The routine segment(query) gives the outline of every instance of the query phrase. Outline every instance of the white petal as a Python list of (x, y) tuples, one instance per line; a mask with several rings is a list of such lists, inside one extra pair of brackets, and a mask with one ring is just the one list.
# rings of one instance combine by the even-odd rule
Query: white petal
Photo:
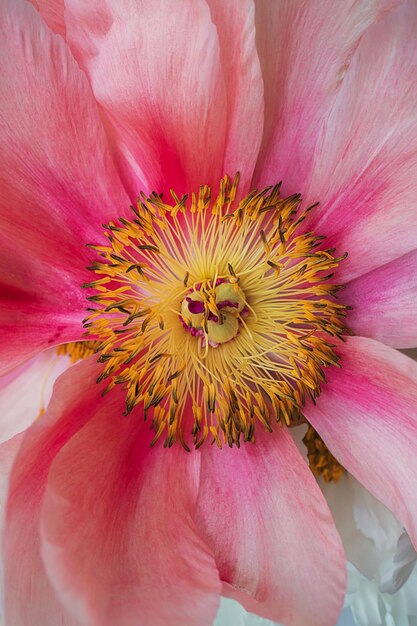
[(395, 550), (398, 539), (402, 531), (402, 527), (391, 511), (378, 500), (366, 489), (358, 482), (358, 481), (354, 480), (352, 481), (354, 492), (354, 516), (357, 527), (363, 534), (373, 542), (378, 550), (383, 551)]
[(392, 567), (391, 571), (383, 579), (380, 585), (380, 591), (383, 593), (394, 594), (406, 583), (414, 569), (417, 559), (417, 553), (406, 531), (404, 531), (398, 540), (397, 549), (394, 555)]

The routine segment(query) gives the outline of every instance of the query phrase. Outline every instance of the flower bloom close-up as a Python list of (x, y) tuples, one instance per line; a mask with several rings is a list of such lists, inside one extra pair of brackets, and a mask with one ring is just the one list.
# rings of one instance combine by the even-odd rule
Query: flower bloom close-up
[[(3, 614), (6, 626), (213, 626), (222, 595), (237, 601), (248, 611), (287, 626), (335, 626), (345, 603), (347, 565), (337, 513), (320, 481), (337, 491), (347, 472), (390, 511), (411, 559), (380, 589), (395, 591), (412, 570), (417, 542), (417, 363), (398, 350), (417, 346), (417, 44), (417, 5), (414, 0), (116, 0), (0, 0), (1, 59), (0, 122), (2, 137), (1, 169), (0, 358), (1, 442)], [(385, 551), (396, 563), (403, 553), (392, 544)], [(366, 614), (356, 595), (351, 615)], [(365, 536), (378, 544), (376, 529)]]

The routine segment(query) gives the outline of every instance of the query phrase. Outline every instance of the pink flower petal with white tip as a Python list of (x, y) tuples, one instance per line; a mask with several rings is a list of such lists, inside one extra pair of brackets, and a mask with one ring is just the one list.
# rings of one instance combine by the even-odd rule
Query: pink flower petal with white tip
[(201, 450), (202, 458), (198, 513), (198, 524), (213, 550), (222, 580), (225, 584), (224, 592), (242, 603), (247, 610), (290, 626), (334, 626), (342, 607), (345, 588), (345, 559), (340, 540), (326, 503), (314, 478), (288, 432), (277, 427), (271, 435), (258, 429), (255, 444), (244, 444), (238, 449), (203, 446)]
[(0, 329), (2, 337), (0, 359), (3, 372), (45, 347), (81, 338), (86, 301), (81, 285), (92, 276), (85, 269), (92, 257), (84, 244), (96, 241), (103, 221), (130, 204), (122, 187), (108, 151), (104, 132), (87, 79), (76, 64), (62, 38), (52, 34), (34, 8), (21, 0), (3, 0), (1, 4), (1, 98), (0, 125), (2, 136), (0, 212), (3, 231), (1, 242), (0, 293), (1, 302)]
[(330, 450), (345, 468), (351, 473), (372, 493), (393, 512), (407, 530), (415, 546), (417, 546), (417, 501), (415, 495), (415, 477), (417, 473), (417, 460), (415, 452), (415, 443), (417, 439), (417, 363), (404, 355), (371, 339), (359, 337), (349, 337), (345, 344), (338, 347), (342, 366), (340, 370), (329, 369), (327, 374), (328, 382), (315, 406), (311, 405), (305, 407), (304, 412), (309, 421), (318, 432)]

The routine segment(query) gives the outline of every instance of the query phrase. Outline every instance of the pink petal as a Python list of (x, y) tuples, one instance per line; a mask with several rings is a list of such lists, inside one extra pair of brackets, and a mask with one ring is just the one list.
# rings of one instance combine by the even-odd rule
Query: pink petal
[[(4, 546), (4, 533), (6, 509), (5, 505), (8, 496), (10, 477), (10, 473), (20, 448), (24, 433), (19, 433), (7, 441), (0, 443), (0, 536), (1, 546)], [(2, 609), (1, 614), (2, 621), (4, 616), (4, 569), (3, 562), (0, 571), (0, 600)]]
[(245, 444), (239, 449), (218, 449), (214, 447), (203, 447), (199, 498), (198, 523), (215, 555), (221, 578), (225, 584), (225, 592), (241, 602), (246, 609), (289, 626), (334, 626), (342, 607), (345, 583), (345, 561), (341, 543), (326, 503), (317, 484), (288, 432), (277, 427), (273, 434), (259, 432), (254, 445)]
[(101, 407), (87, 426), (66, 445), (53, 464), (49, 477), (42, 515), (42, 553), (49, 577), (62, 601), (84, 626), (132, 626), (139, 624), (154, 626), (211, 626), (218, 608), (221, 585), (214, 559), (199, 534), (199, 530), (192, 520), (197, 493), (200, 457), (197, 453), (188, 454), (178, 445), (166, 451), (161, 444), (151, 450), (150, 442), (154, 434), (142, 423), (139, 415), (124, 417), (114, 405)]
[[(83, 280), (82, 270), (71, 276), (70, 272), (78, 260), (76, 256), (65, 268), (54, 245), (45, 240), (43, 255), (49, 254), (50, 262), (38, 257), (43, 253), (35, 248), (42, 242), (40, 233), (30, 241), (16, 239), (12, 244), (3, 237), (0, 243), (0, 250), (4, 261), (0, 266), (0, 334), (2, 338), (0, 345), (0, 375), (10, 370), (44, 349), (60, 343), (80, 340), (84, 332), (82, 322), (87, 304), (86, 295), (81, 288)], [(78, 254), (81, 259), (85, 254), (85, 246), (81, 244)], [(6, 233), (12, 237), (12, 225), (8, 224)], [(90, 280), (89, 273), (85, 273), (84, 279)], [(5, 222), (5, 215), (0, 218)]]
[(100, 104), (110, 134), (116, 143), (120, 167), (133, 197), (142, 189), (168, 192), (171, 186), (179, 193), (198, 189), (201, 184), (217, 184), (222, 174), (227, 106), (224, 81), (221, 70), (218, 38), (207, 4), (201, 0), (191, 2), (158, 0), (122, 0), (115, 2), (69, 0), (65, 3), (68, 39), (80, 63), (89, 76), (96, 99)]
[[(73, 366), (58, 381), (48, 410), (27, 432), (12, 472), (5, 540), (6, 590), (6, 615), (8, 623), (26, 626), (55, 626), (62, 623), (102, 626), (146, 624), (150, 626), (200, 624), (210, 626), (216, 614), (221, 586), (213, 558), (200, 537), (192, 519), (198, 484), (199, 454), (188, 455), (179, 446), (170, 451), (160, 447), (151, 451), (149, 445), (152, 434), (137, 415), (123, 417), (124, 395), (115, 390), (103, 399), (95, 382), (100, 365), (92, 358)], [(74, 621), (62, 621), (67, 614), (63, 607), (75, 616)], [(46, 576), (40, 553), (40, 544), (48, 576)], [(39, 538), (40, 519), (43, 533)]]
[[(256, 0), (257, 43), (265, 84), (265, 122), (263, 142), (257, 170), (257, 178), (261, 184), (273, 184), (282, 179), (285, 193), (306, 192), (305, 185), (314, 159), (320, 125), (342, 82), (344, 73), (363, 33), (378, 16), (396, 2), (391, 0), (379, 2), (348, 0), (336, 3), (331, 0), (312, 2), (308, 0), (284, 0), (280, 1)], [(326, 197), (320, 196), (313, 199), (324, 201)]]
[(64, 4), (64, 0), (29, 0), (39, 11), (49, 28), (54, 32), (61, 35), (65, 38), (66, 34), (66, 29), (64, 17), (64, 12), (65, 8)]
[(54, 349), (50, 349), (43, 352), (10, 373), (0, 378), (0, 442), (5, 441), (29, 427), (47, 406), (52, 393), (52, 388), (56, 378), (70, 365), (69, 358), (59, 357)]
[(30, 626), (79, 626), (79, 622), (72, 618), (57, 599), (46, 576), (41, 559), (39, 530), (40, 510), (51, 463), (61, 448), (86, 422), (100, 406), (100, 389), (93, 383), (99, 367), (92, 358), (73, 366), (58, 379), (48, 409), (45, 414), (26, 431), (11, 473), (6, 517), (4, 546), (5, 614), (6, 623), (11, 625)]
[(413, 251), (350, 282), (343, 294), (343, 302), (352, 306), (353, 310), (349, 314), (347, 322), (349, 326), (356, 334), (371, 337), (397, 348), (409, 348), (417, 346), (417, 251)]
[(306, 186), (307, 196), (321, 202), (321, 209), (310, 217), (316, 231), (330, 237), (330, 242), (341, 252), (348, 251), (349, 257), (342, 266), (338, 278), (344, 282), (391, 261), (417, 248), (417, 212), (415, 208), (415, 173), (417, 169), (417, 79), (417, 47), (410, 44), (417, 31), (417, 4), (411, 0), (369, 28), (364, 35), (354, 56), (331, 109), (321, 129), (310, 179)]
[(407, 530), (415, 546), (417, 545), (417, 501), (414, 478), (417, 474), (417, 460), (415, 446), (417, 438), (417, 363), (402, 354), (371, 339), (359, 337), (349, 337), (345, 345), (338, 347), (342, 368), (328, 370), (328, 382), (315, 406), (307, 406), (304, 412), (307, 418), (319, 433), (334, 455), (361, 483), (393, 512)]
[(239, 170), (241, 174), (240, 191), (241, 195), (248, 193), (262, 137), (264, 111), (263, 80), (255, 42), (255, 13), (253, 0), (242, 0), (237, 3), (225, 2), (221, 0), (208, 0), (212, 18), (217, 28), (219, 37), (221, 63), (226, 84), (227, 100), (227, 143), (224, 158), (223, 171), (232, 176)]
[(2, 70), (0, 124), (2, 138), (0, 211), (4, 234), (0, 243), (2, 260), (0, 272), (2, 352), (7, 349), (7, 358), (0, 354), (2, 369), (10, 368), (43, 347), (80, 338), (82, 330), (80, 322), (84, 316), (85, 295), (79, 287), (90, 274), (85, 269), (92, 257), (84, 244), (97, 240), (103, 221), (112, 214), (119, 214), (122, 206), (128, 207), (129, 201), (121, 186), (107, 149), (105, 136), (88, 82), (75, 62), (62, 39), (53, 35), (32, 6), (20, 0), (5, 0), (0, 8)]

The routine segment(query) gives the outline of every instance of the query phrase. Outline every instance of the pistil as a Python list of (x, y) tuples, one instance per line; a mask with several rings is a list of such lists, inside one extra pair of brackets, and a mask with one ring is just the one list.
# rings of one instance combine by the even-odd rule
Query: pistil
[(214, 284), (209, 281), (196, 285), (195, 289), (191, 289), (182, 301), (180, 318), (184, 328), (194, 336), (201, 338), (203, 347), (217, 347), (235, 338), (238, 334), (241, 321), (248, 312), (244, 294), (237, 284), (223, 279), (217, 279)]

